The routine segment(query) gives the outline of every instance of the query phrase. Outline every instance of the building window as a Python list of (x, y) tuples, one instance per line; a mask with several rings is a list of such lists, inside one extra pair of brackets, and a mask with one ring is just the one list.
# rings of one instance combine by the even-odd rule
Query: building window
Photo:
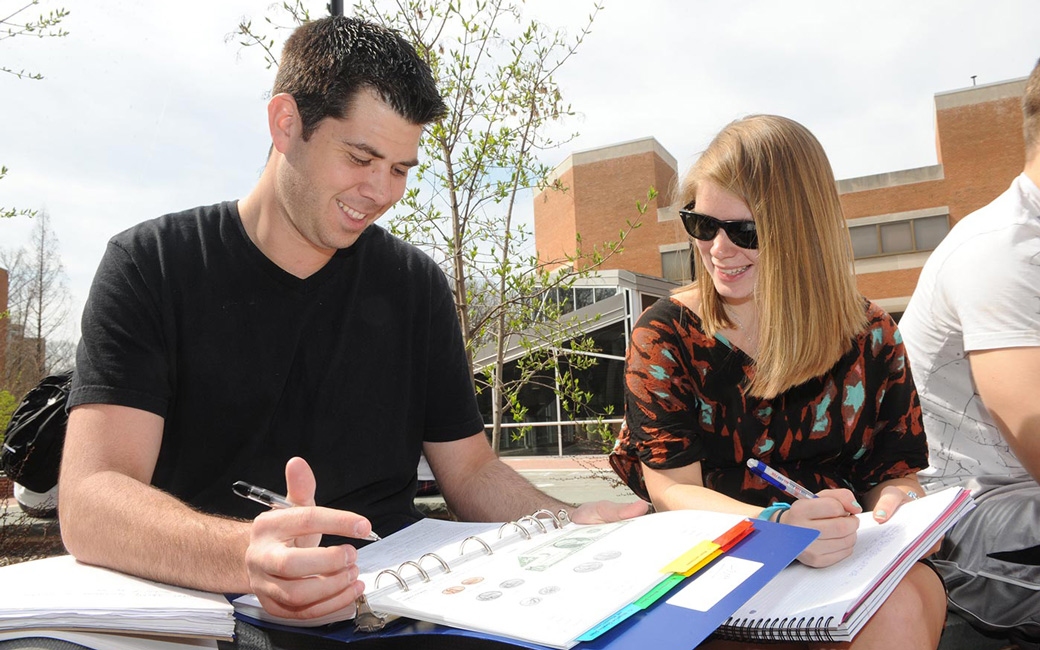
[(915, 241), (917, 245), (917, 250), (934, 250), (950, 230), (948, 217), (945, 215), (936, 216), (917, 219), (913, 221)]
[(948, 215), (935, 215), (926, 217), (858, 226), (853, 226), (849, 228), (854, 258), (859, 259), (880, 256), (934, 250), (949, 231)]
[[(559, 309), (559, 315), (561, 316), (589, 306), (617, 295), (619, 291), (617, 287), (588, 287), (577, 286), (573, 287), (555, 287), (547, 290), (542, 299), (543, 304), (553, 305)], [(539, 318), (545, 318), (543, 313)]]
[(661, 258), (662, 278), (681, 283), (687, 283), (692, 280), (690, 271), (691, 271), (690, 259), (691, 251), (688, 247), (680, 250), (665, 251), (661, 252)]
[(894, 223), (879, 224), (882, 254), (893, 254), (911, 252), (915, 249), (912, 234), (911, 222), (896, 222)]
[(576, 309), (581, 309), (594, 303), (594, 289), (585, 287), (575, 287), (574, 291), (575, 295), (575, 301)]
[[(626, 339), (623, 322), (617, 322), (597, 329), (583, 332), (582, 336), (592, 339), (597, 353), (611, 357), (598, 357), (593, 364), (577, 366), (570, 355), (560, 354), (557, 365), (591, 396), (578, 412), (567, 411), (567, 405), (558, 403), (554, 389), (557, 379), (548, 368), (526, 382), (517, 395), (517, 402), (524, 410), (524, 422), (529, 425), (526, 431), (514, 424), (511, 411), (504, 413), (505, 427), (498, 452), (503, 455), (543, 455), (563, 453), (568, 455), (604, 453), (604, 440), (580, 422), (598, 419), (615, 420), (618, 427), (624, 411), (624, 361)], [(492, 392), (481, 372), (474, 377), (475, 385), (482, 388), (476, 397), (484, 422), (493, 422)], [(503, 373), (506, 381), (516, 381), (523, 375), (518, 360), (504, 364)], [(545, 424), (554, 422), (571, 422), (567, 424)], [(557, 410), (563, 405), (564, 411)]]

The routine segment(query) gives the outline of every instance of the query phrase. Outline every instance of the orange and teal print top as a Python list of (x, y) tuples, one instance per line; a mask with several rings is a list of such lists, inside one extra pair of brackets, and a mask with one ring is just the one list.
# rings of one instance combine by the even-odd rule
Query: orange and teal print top
[(827, 373), (770, 399), (751, 398), (741, 390), (753, 369), (753, 360), (722, 337), (705, 335), (699, 316), (674, 299), (661, 299), (645, 311), (636, 324), (626, 358), (625, 384), (626, 418), (610, 459), (614, 470), (639, 497), (649, 500), (642, 473), (642, 464), (654, 469), (672, 469), (700, 462), (705, 486), (748, 503), (762, 506), (791, 499), (747, 470), (746, 459), (756, 458), (815, 492), (828, 488), (849, 488), (859, 497), (881, 482), (909, 475), (927, 467), (927, 445), (922, 425), (920, 405), (900, 335), (892, 317), (874, 304), (865, 300), (868, 324), (845, 355)]

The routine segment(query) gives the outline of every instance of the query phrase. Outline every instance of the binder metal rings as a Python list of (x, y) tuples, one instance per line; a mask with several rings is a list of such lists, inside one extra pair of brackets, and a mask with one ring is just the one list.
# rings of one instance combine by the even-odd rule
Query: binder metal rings
[(448, 563), (443, 560), (440, 556), (433, 552), (429, 552), (421, 556), (418, 561), (420, 565), (423, 561), (423, 560), (429, 557), (434, 559), (440, 564), (442, 568), (445, 573), (450, 573), (451, 569)]
[(493, 552), (489, 545), (484, 540), (477, 536), (473, 535), (466, 538), (460, 543), (459, 551), (460, 555), (464, 553), (464, 549), (467, 542), (474, 540), (483, 546), (486, 551), (488, 555), (493, 555)]
[(415, 561), (408, 560), (399, 565), (397, 572), (399, 573), (403, 573), (403, 569), (407, 566), (412, 566), (418, 571), (423, 582), (429, 582), (430, 578), (429, 574)]
[(375, 579), (375, 586), (378, 590), (380, 578), (385, 574), (392, 575), (397, 581), (403, 592), (409, 590), (409, 588), (406, 581), (395, 571), (391, 569), (384, 569), (378, 573)]
[[(418, 572), (423, 582), (429, 582), (431, 578), (426, 570), (418, 562), (409, 560), (400, 564), (396, 570), (390, 569), (385, 569), (379, 572), (375, 579), (375, 586), (378, 590), (380, 577), (385, 574), (392, 575), (397, 581), (403, 592), (409, 590), (406, 579), (401, 575), (406, 567), (410, 566), (415, 568)], [(445, 562), (433, 553), (427, 553), (419, 559), (419, 561), (428, 556), (432, 556), (439, 561), (446, 572), (450, 572)]]
[(381, 631), (384, 627), (387, 621), (386, 617), (375, 613), (370, 607), (364, 594), (356, 598), (356, 602), (355, 630), (364, 633), (368, 633)]
[(547, 517), (552, 521), (555, 528), (561, 528), (562, 526), (560, 520), (557, 515), (546, 509), (540, 509), (533, 513), (532, 518), (538, 518), (541, 516)]
[(542, 533), (547, 533), (548, 531), (544, 524), (537, 518), (531, 515), (527, 515), (516, 520), (521, 523), (525, 521), (530, 521), (539, 527)]
[(529, 531), (522, 525), (516, 521), (503, 523), (498, 530), (498, 538), (501, 539), (503, 531), (506, 527), (511, 526), (515, 527), (520, 533), (527, 540), (531, 539), (531, 535)]

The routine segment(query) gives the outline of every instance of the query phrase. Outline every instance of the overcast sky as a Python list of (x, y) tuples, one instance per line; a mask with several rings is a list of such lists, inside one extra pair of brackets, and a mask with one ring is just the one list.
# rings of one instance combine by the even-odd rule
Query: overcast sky
[[(559, 76), (566, 98), (581, 115), (564, 126), (581, 135), (565, 149), (548, 153), (545, 162), (554, 166), (572, 152), (653, 136), (677, 159), (682, 172), (724, 123), (750, 112), (771, 112), (794, 118), (809, 127), (824, 144), (839, 179), (935, 164), (934, 94), (980, 84), (1025, 77), (1040, 56), (1040, 3), (1036, 0), (874, 0), (857, 2), (826, 0), (605, 0), (589, 38)], [(181, 0), (174, 2), (95, 0), (85, 3), (44, 0), (34, 13), (64, 6), (72, 12), (62, 25), (71, 35), (61, 39), (18, 38), (0, 41), (0, 66), (42, 72), (44, 81), (26, 81), (0, 73), (0, 163), (11, 169), (0, 185), (0, 206), (45, 209), (50, 213), (69, 277), (76, 320), (108, 238), (133, 224), (172, 211), (244, 196), (256, 182), (269, 145), (264, 107), (273, 76), (256, 49), (244, 51), (227, 38), (244, 15), (262, 22), (270, 0)], [(588, 1), (537, 0), (528, 6), (528, 15), (555, 27), (576, 27), (592, 8)], [(0, 247), (27, 244), (31, 221), (21, 218), (0, 221)], [(8, 14), (24, 0), (0, 0), (0, 13)], [(323, 13), (324, 2), (313, 2), (314, 12)]]

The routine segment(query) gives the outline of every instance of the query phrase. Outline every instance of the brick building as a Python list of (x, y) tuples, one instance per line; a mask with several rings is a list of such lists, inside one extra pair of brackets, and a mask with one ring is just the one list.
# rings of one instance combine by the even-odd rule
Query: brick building
[[(861, 292), (897, 316), (902, 313), (928, 255), (955, 222), (999, 196), (1022, 169), (1024, 159), (1021, 102), (1026, 80), (1021, 79), (939, 93), (935, 97), (937, 165), (837, 181), (842, 205), (849, 224), (855, 258), (855, 268)], [(689, 240), (678, 218), (677, 207), (668, 204), (678, 176), (675, 159), (653, 137), (573, 154), (553, 171), (564, 190), (546, 189), (536, 196), (534, 210), (536, 245), (542, 259), (553, 259), (573, 250), (576, 233), (587, 243), (616, 239), (626, 220), (637, 220), (636, 201), (646, 202), (646, 192), (651, 185), (661, 193), (649, 206), (641, 226), (626, 240), (624, 252), (608, 260), (602, 268), (617, 269), (680, 281), (689, 278)]]

